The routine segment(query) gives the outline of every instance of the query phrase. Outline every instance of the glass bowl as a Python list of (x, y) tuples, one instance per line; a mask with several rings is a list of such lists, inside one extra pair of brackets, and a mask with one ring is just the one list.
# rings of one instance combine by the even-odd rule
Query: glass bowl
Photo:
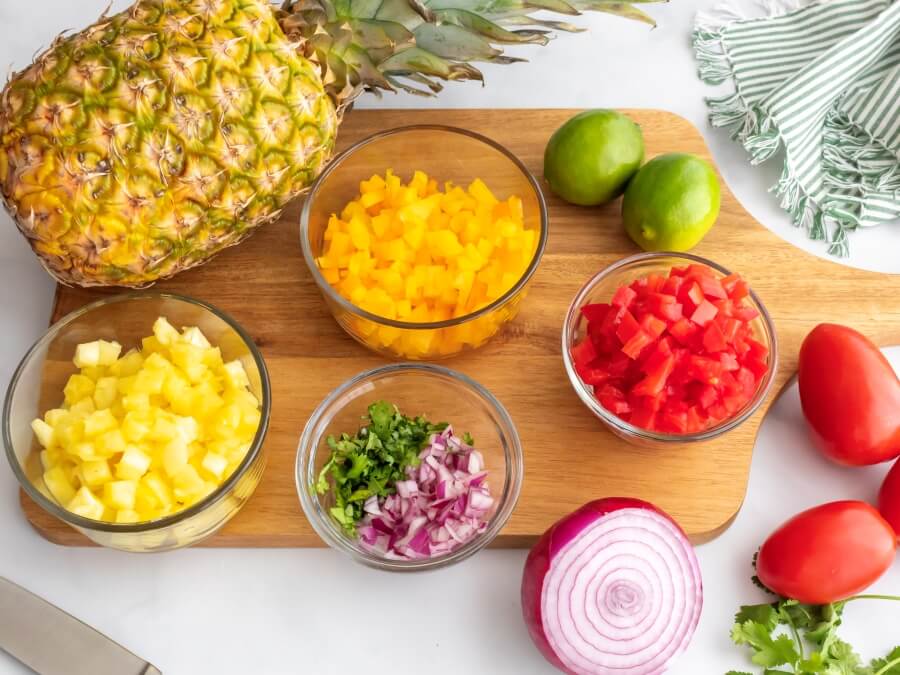
[[(435, 360), (450, 357), (482, 345), (515, 317), (544, 251), (548, 232), (548, 216), (544, 198), (538, 183), (519, 159), (498, 143), (470, 131), (444, 126), (422, 125), (393, 129), (370, 136), (345, 151), (329, 164), (312, 187), (302, 209), (300, 237), (305, 261), (333, 316), (346, 332), (365, 346), (388, 357), (410, 360)], [(371, 313), (355, 305), (338, 293), (323, 276), (316, 261), (324, 251), (324, 235), (330, 215), (341, 212), (344, 206), (358, 195), (360, 182), (389, 169), (406, 181), (416, 170), (422, 170), (441, 184), (446, 180), (464, 186), (479, 176), (500, 200), (516, 195), (523, 200), (525, 228), (540, 232), (533, 258), (520, 279), (500, 298), (470, 314), (444, 321), (425, 323), (413, 323), (385, 318)]]
[[(5, 400), (2, 422), (2, 434), (8, 460), (24, 491), (42, 508), (102, 546), (133, 552), (163, 551), (191, 545), (211, 535), (239, 511), (258, 485), (265, 466), (263, 443), (268, 426), (271, 403), (270, 384), (263, 358), (247, 333), (227, 314), (199, 300), (167, 293), (146, 292), (114, 296), (99, 300), (69, 314), (52, 326), (24, 357), (13, 375)], [(247, 372), (251, 390), (261, 403), (261, 420), (251, 447), (243, 461), (222, 486), (199, 502), (177, 513), (155, 520), (129, 524), (93, 520), (69, 512), (52, 497), (43, 482), (39, 456), (40, 448), (30, 426), (32, 420), (60, 403), (67, 378), (78, 370), (71, 361), (77, 344), (100, 339), (119, 341), (125, 352), (151, 333), (152, 322), (164, 315), (175, 327), (198, 326), (213, 345), (220, 347), (225, 362), (239, 358)]]
[(772, 386), (777, 367), (778, 351), (775, 329), (770, 316), (765, 307), (752, 289), (746, 301), (760, 313), (752, 324), (754, 337), (769, 348), (768, 371), (758, 384), (755, 394), (745, 406), (731, 417), (704, 431), (685, 434), (672, 434), (648, 430), (630, 424), (604, 408), (595, 397), (590, 386), (583, 383), (575, 370), (570, 350), (584, 335), (586, 324), (580, 310), (584, 305), (609, 301), (618, 287), (652, 273), (667, 274), (671, 267), (692, 264), (706, 265), (723, 277), (730, 274), (729, 270), (710, 260), (688, 253), (659, 252), (639, 254), (621, 260), (604, 269), (588, 281), (576, 295), (567, 313), (562, 332), (562, 348), (564, 364), (571, 383), (582, 402), (614, 433), (630, 443), (647, 447), (659, 447), (677, 443), (697, 442), (713, 439), (735, 428), (752, 416), (766, 398)]
[[(300, 439), (296, 465), (296, 483), (302, 507), (312, 527), (328, 545), (371, 567), (392, 571), (414, 571), (441, 568), (464, 560), (491, 542), (507, 522), (518, 499), (524, 472), (523, 452), (515, 426), (502, 404), (486, 389), (465, 375), (437, 365), (403, 363), (384, 366), (360, 373), (335, 389), (316, 409), (308, 421)], [(343, 431), (352, 434), (357, 431), (369, 405), (381, 400), (393, 403), (407, 416), (425, 415), (432, 422), (450, 422), (457, 434), (472, 433), (476, 447), (483, 455), (494, 502), (486, 530), (455, 550), (433, 558), (414, 560), (388, 559), (366, 549), (346, 534), (328, 512), (334, 502), (332, 492), (321, 495), (314, 489), (319, 473), (331, 454), (326, 441), (329, 435), (339, 436)]]

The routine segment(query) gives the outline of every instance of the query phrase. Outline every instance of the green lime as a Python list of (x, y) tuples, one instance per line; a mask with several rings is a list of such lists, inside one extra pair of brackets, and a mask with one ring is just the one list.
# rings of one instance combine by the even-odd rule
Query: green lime
[(626, 230), (633, 241), (647, 251), (686, 251), (697, 245), (708, 232), (718, 217), (720, 206), (720, 185), (715, 172), (707, 162), (693, 155), (682, 153), (671, 153), (656, 157), (643, 166), (628, 185), (622, 204), (622, 218)]
[(640, 127), (625, 116), (613, 110), (587, 110), (571, 118), (552, 135), (545, 150), (544, 161), (544, 175), (553, 191), (564, 200), (573, 204), (584, 206), (604, 204), (622, 194), (628, 181), (639, 167), (643, 159), (644, 145)]

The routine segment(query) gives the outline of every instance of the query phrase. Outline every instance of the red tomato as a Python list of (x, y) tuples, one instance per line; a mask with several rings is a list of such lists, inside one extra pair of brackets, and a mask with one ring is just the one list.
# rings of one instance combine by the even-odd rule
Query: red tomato
[(900, 460), (898, 460), (888, 473), (882, 485), (879, 495), (878, 505), (881, 514), (893, 528), (899, 539), (900, 537)]
[(757, 574), (762, 583), (777, 594), (805, 603), (826, 604), (844, 599), (862, 591), (880, 577), (891, 565), (895, 557), (896, 537), (891, 527), (871, 505), (858, 501), (838, 501), (812, 508), (797, 515), (779, 527), (761, 546), (757, 560)]
[(836, 462), (847, 465), (866, 465), (884, 462), (900, 455), (900, 382), (884, 355), (864, 336), (851, 328), (832, 324), (821, 324), (810, 332), (802, 344), (799, 357), (799, 388), (803, 412), (813, 432), (814, 440), (821, 451)]
[(581, 312), (587, 323), (586, 337), (569, 351), (576, 371), (584, 384), (591, 386), (598, 401), (607, 409), (635, 426), (672, 433), (692, 433), (706, 429), (737, 413), (752, 398), (769, 368), (768, 347), (754, 340), (751, 322), (758, 314), (743, 301), (750, 291), (737, 274), (719, 279), (714, 270), (702, 265), (691, 265), (684, 268), (671, 268), (668, 278), (652, 273), (616, 290), (609, 303), (582, 306)]

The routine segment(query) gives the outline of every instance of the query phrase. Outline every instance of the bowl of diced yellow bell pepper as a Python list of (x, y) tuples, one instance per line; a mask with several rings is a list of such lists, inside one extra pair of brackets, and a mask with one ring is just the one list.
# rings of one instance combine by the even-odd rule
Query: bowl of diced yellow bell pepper
[(185, 547), (210, 536), (239, 511), (258, 485), (266, 463), (263, 448), (271, 407), (270, 387), (264, 361), (253, 341), (230, 316), (201, 301), (168, 293), (141, 293), (109, 297), (72, 312), (53, 325), (23, 358), (10, 383), (3, 410), (2, 435), (8, 461), (27, 495), (42, 508), (98, 544), (132, 552), (153, 552)]
[(444, 359), (483, 345), (516, 315), (545, 248), (548, 230), (547, 208), (538, 183), (519, 159), (498, 143), (472, 132), (451, 127), (424, 125), (387, 130), (364, 139), (338, 156), (318, 178), (305, 202), (301, 218), (301, 239), (305, 260), (335, 319), (358, 342), (388, 357), (416, 360)]

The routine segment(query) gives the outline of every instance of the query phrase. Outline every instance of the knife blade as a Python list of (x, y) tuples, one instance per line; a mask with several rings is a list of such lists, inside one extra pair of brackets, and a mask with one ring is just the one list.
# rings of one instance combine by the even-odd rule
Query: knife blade
[(0, 648), (28, 667), (42, 675), (162, 675), (158, 669), (96, 630), (43, 599), (8, 580), (0, 576)]

